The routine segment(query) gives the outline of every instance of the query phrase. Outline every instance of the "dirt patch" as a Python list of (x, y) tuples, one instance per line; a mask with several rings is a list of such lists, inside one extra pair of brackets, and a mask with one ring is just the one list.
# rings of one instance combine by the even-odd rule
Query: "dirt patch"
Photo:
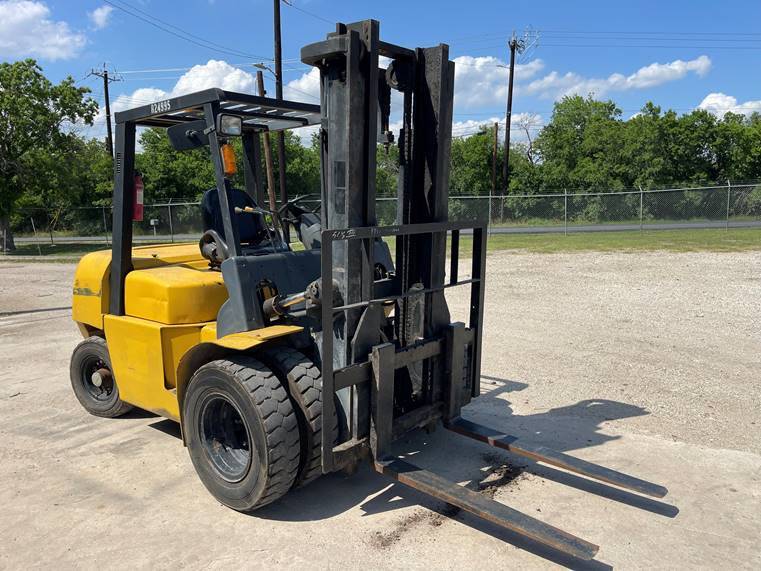
[(401, 520), (395, 524), (393, 529), (387, 532), (376, 531), (372, 541), (375, 548), (382, 549), (388, 548), (397, 543), (403, 536), (423, 522), (432, 515), (430, 512), (419, 510)]
[(487, 477), (482, 480), (478, 485), (478, 491), (490, 498), (494, 498), (498, 491), (503, 488), (517, 486), (520, 480), (524, 477), (524, 466), (519, 466), (507, 464), (502, 456), (493, 452), (489, 452), (482, 455), (482, 459), (493, 467), (489, 469)]
[[(378, 549), (386, 549), (397, 543), (409, 532), (422, 525), (428, 525), (435, 528), (442, 526), (445, 522), (457, 516), (463, 509), (453, 505), (445, 503), (431, 510), (421, 509), (398, 521), (390, 531), (386, 532), (376, 531), (371, 543)], [(482, 480), (469, 482), (466, 487), (493, 499), (498, 491), (509, 486), (516, 485), (522, 476), (524, 467), (520, 466), (513, 466), (505, 463), (504, 458), (496, 453), (490, 452), (482, 455), (482, 459), (487, 463), (486, 475)]]

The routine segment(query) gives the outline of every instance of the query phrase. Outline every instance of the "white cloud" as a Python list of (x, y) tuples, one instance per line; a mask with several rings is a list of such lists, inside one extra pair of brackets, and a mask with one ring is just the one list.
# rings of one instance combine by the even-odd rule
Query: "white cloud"
[(206, 64), (194, 66), (179, 79), (170, 95), (175, 96), (196, 91), (215, 87), (235, 92), (254, 93), (255, 79), (252, 74), (235, 67), (224, 61), (216, 60), (209, 60)]
[[(525, 128), (527, 128), (532, 140), (544, 124), (544, 119), (540, 114), (532, 113), (514, 113), (511, 122), (512, 126), (511, 131), (511, 142), (523, 142), (527, 140), (526, 132)], [(501, 143), (504, 139), (504, 130), (506, 121), (504, 117), (491, 117), (487, 119), (473, 120), (453, 121), (452, 130), (452, 136), (465, 138), (479, 132), (482, 127), (492, 127), (494, 123), (499, 123), (499, 139)]]
[(699, 109), (704, 109), (717, 116), (722, 117), (729, 112), (748, 116), (755, 112), (761, 113), (761, 100), (753, 100), (742, 103), (738, 103), (737, 98), (718, 92), (720, 93), (711, 93), (705, 97), (698, 106)]
[(596, 97), (602, 97), (611, 91), (625, 91), (635, 89), (646, 89), (684, 78), (690, 73), (695, 73), (699, 78), (705, 76), (711, 68), (711, 61), (708, 56), (702, 55), (691, 61), (676, 60), (666, 64), (654, 63), (646, 66), (627, 76), (620, 73), (615, 73), (605, 78), (586, 78), (570, 71), (562, 75), (554, 71), (539, 79), (533, 81), (522, 87), (521, 92), (530, 95), (537, 95), (541, 97), (559, 99), (564, 96), (578, 94), (583, 95), (592, 94)]
[[(117, 112), (169, 98), (201, 90), (215, 87), (234, 92), (255, 93), (256, 82), (254, 75), (220, 60), (209, 60), (206, 64), (194, 66), (180, 77), (174, 86), (168, 91), (153, 87), (140, 88), (129, 94), (120, 94), (111, 104), (112, 111)], [(300, 93), (288, 88), (292, 84), (316, 94), (319, 102), (319, 71), (316, 75), (300, 79), (283, 86), (285, 98), (315, 103), (315, 99), (311, 99), (304, 93)], [(295, 130), (304, 144), (309, 144), (312, 134), (318, 127), (308, 127)], [(100, 126), (106, 118), (102, 106), (95, 124)]]
[(172, 89), (168, 91), (152, 87), (136, 89), (132, 94), (121, 94), (112, 102), (112, 111), (120, 111), (161, 100), (214, 87), (236, 92), (249, 93), (254, 93), (255, 81), (254, 75), (220, 60), (210, 60), (205, 64), (194, 66), (180, 77)]
[(88, 16), (96, 30), (104, 29), (108, 24), (112, 13), (114, 9), (111, 5), (103, 5), (88, 13)]
[(318, 68), (314, 67), (299, 78), (291, 81), (284, 85), (284, 97), (291, 100), (300, 101), (314, 104), (319, 102), (320, 98), (320, 72)]
[[(538, 58), (516, 66), (514, 91), (516, 95), (533, 95), (541, 97), (558, 99), (566, 95), (592, 93), (597, 97), (602, 97), (612, 91), (621, 91), (650, 88), (683, 78), (692, 73), (702, 78), (711, 69), (711, 61), (706, 55), (688, 61), (678, 60), (666, 63), (653, 63), (643, 67), (631, 74), (614, 73), (605, 78), (589, 78), (573, 72), (561, 74), (554, 70), (538, 78), (545, 66), (544, 62)], [(455, 57), (455, 99), (454, 104), (456, 109), (475, 109), (504, 104), (507, 97), (509, 70), (505, 62), (493, 56), (474, 57), (470, 56)], [(283, 86), (287, 98), (315, 103), (319, 100), (319, 69), (314, 68), (298, 78)]]
[[(455, 107), (472, 108), (496, 104), (502, 104), (506, 101), (509, 75), (509, 70), (506, 64), (499, 59), (491, 56), (481, 57), (461, 56), (454, 59), (455, 65)], [(543, 69), (544, 63), (539, 58), (524, 64), (516, 64), (515, 69), (515, 83), (529, 79), (533, 77)]]
[(37, 57), (50, 60), (68, 59), (76, 56), (85, 45), (86, 39), (84, 35), (73, 31), (65, 21), (54, 21), (50, 19), (51, 11), (44, 2), (29, 0), (0, 0), (0, 57), (10, 58)]
[[(170, 94), (163, 90), (156, 88), (149, 87), (135, 90), (132, 94), (120, 94), (111, 104), (111, 108), (112, 112), (116, 112), (155, 102), (167, 98)], [(103, 107), (99, 113), (104, 113)]]

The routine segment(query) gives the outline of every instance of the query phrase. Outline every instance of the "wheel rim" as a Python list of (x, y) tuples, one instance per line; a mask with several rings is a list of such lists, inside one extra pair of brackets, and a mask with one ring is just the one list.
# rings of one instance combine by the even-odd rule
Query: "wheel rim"
[(112, 373), (108, 365), (102, 358), (95, 356), (90, 356), (84, 360), (81, 371), (81, 382), (88, 395), (94, 400), (102, 403), (110, 401), (114, 395), (115, 391), (115, 385)]
[(206, 456), (220, 476), (228, 482), (237, 482), (243, 479), (249, 471), (252, 461), (252, 454), (250, 432), (247, 424), (235, 404), (223, 395), (215, 394), (206, 399), (201, 410), (200, 421), (200, 440)]

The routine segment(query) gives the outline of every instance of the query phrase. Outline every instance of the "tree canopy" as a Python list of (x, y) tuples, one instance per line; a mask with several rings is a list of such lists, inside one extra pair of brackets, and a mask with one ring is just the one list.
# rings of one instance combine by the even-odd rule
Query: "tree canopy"
[[(68, 128), (79, 122), (91, 124), (98, 110), (97, 103), (87, 96), (90, 89), (76, 86), (74, 80), (69, 76), (56, 86), (48, 80), (34, 60), (28, 59), (12, 63), (0, 63), (0, 229), (5, 230), (0, 236), (0, 240), (9, 235), (9, 217), (16, 202), (24, 191), (32, 193), (29, 189), (39, 175), (38, 167), (41, 159), (49, 166), (58, 170), (54, 156), (65, 152), (70, 145), (77, 145), (82, 141)], [(12, 249), (12, 238), (8, 244), (3, 244), (4, 248)], [(53, 191), (54, 187), (52, 183), (46, 189), (46, 193)]]
[[(598, 101), (591, 97), (569, 96), (555, 103), (551, 118), (532, 139), (511, 146), (509, 195), (541, 194), (568, 191), (615, 191), (632, 188), (665, 188), (727, 181), (756, 181), (761, 179), (761, 114), (746, 116), (729, 113), (720, 118), (702, 109), (681, 115), (648, 102), (636, 115), (625, 119), (614, 101)], [(70, 77), (55, 85), (46, 79), (36, 61), (29, 60), (0, 64), (0, 227), (7, 229), (10, 215), (16, 229), (25, 227), (19, 208), (43, 208), (50, 225), (86, 226), (77, 222), (76, 206), (110, 206), (112, 185), (111, 160), (103, 143), (77, 134), (76, 126), (91, 124), (98, 111), (96, 102), (87, 96), (89, 89), (77, 86)], [(185, 152), (174, 151), (162, 129), (142, 130), (136, 164), (144, 176), (146, 204), (196, 200), (214, 184), (213, 168), (206, 148)], [(450, 195), (480, 196), (492, 193), (494, 127), (486, 127), (468, 138), (453, 138), (451, 149)], [(320, 194), (319, 142), (316, 135), (305, 145), (294, 132), (286, 132), (286, 184), (290, 196)], [(398, 148), (378, 146), (377, 195), (387, 197), (396, 195)], [(502, 174), (503, 148), (497, 149), (496, 188), (500, 195), (505, 183)], [(586, 213), (592, 217), (602, 215), (601, 206), (588, 201), (584, 208), (600, 210)], [(395, 207), (391, 205), (379, 215), (386, 221), (393, 219)], [(272, 137), (272, 155), (277, 169), (276, 137)], [(242, 187), (242, 163), (233, 183)], [(234, 143), (240, 162), (242, 155), (240, 141)], [(761, 186), (755, 196), (761, 210)], [(521, 207), (531, 208), (531, 200), (524, 200)]]

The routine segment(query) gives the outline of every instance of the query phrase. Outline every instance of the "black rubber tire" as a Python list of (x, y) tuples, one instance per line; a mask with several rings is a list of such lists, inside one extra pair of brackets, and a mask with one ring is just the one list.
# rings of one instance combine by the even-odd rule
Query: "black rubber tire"
[[(278, 346), (263, 351), (259, 356), (278, 376), (281, 382), (287, 389), (298, 418), (301, 441), (301, 450), (299, 472), (295, 485), (299, 486), (307, 484), (322, 475), (321, 447), (322, 431), (322, 378), (320, 369), (314, 362), (301, 352), (288, 346)], [(332, 424), (333, 442), (337, 433), (337, 418), (334, 412)]]
[[(227, 359), (213, 361), (199, 368), (189, 382), (183, 401), (183, 432), (193, 465), (202, 482), (212, 495), (223, 504), (238, 511), (247, 512), (255, 510), (280, 498), (292, 487), (298, 473), (300, 446), (298, 421), (288, 396), (277, 377), (264, 364), (250, 356), (234, 356)], [(213, 399), (228, 401), (238, 412), (237, 422), (245, 425), (249, 461), (235, 481), (225, 477), (211, 455), (219, 452), (220, 444), (216, 439), (210, 447), (206, 411)]]
[(75, 395), (81, 404), (90, 414), (101, 417), (112, 418), (120, 416), (130, 411), (134, 407), (120, 399), (118, 387), (112, 372), (108, 387), (101, 390), (100, 395), (96, 394), (98, 390), (90, 379), (95, 367), (105, 366), (108, 370), (112, 371), (109, 353), (105, 339), (96, 336), (92, 336), (80, 342), (73, 351), (70, 363), (70, 377), (73, 390)]

